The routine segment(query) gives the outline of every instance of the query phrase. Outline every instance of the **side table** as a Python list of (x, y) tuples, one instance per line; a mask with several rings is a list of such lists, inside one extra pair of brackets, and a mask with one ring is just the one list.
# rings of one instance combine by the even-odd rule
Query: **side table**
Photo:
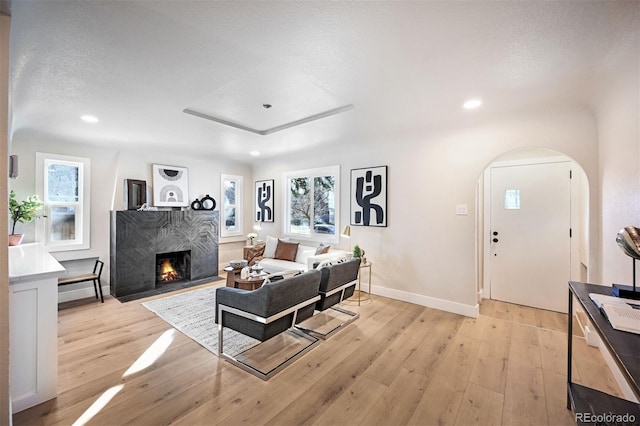
[[(359, 269), (358, 278), (358, 283), (357, 296), (354, 294), (349, 300), (354, 302), (358, 301), (358, 306), (360, 306), (361, 302), (371, 299), (371, 288), (372, 266), (372, 262), (368, 261), (360, 265)], [(366, 293), (361, 290), (363, 270), (368, 268), (368, 279), (367, 286), (368, 290)]]

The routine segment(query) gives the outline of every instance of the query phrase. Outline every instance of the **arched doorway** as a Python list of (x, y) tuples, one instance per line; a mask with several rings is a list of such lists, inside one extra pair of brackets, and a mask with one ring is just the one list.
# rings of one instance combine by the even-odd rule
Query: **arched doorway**
[(528, 149), (508, 152), (498, 157), (487, 167), (478, 181), (477, 193), (478, 209), (478, 280), (481, 297), (561, 312), (567, 312), (567, 280), (586, 280), (586, 271), (588, 263), (588, 205), (589, 193), (586, 175), (581, 166), (569, 157), (559, 152), (545, 149)]

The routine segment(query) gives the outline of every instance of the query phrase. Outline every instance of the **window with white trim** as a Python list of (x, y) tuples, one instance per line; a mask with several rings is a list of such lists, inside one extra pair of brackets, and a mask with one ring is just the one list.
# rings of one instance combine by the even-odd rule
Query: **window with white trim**
[(339, 242), (339, 206), (340, 170), (339, 165), (321, 168), (290, 172), (283, 174), (285, 201), (284, 211), (285, 213), (283, 234), (295, 239), (331, 242)]
[(64, 251), (84, 249), (90, 248), (90, 159), (86, 158), (44, 153), (36, 153), (36, 191), (44, 203), (45, 220), (36, 221), (36, 240), (42, 242), (49, 251)]
[(243, 225), (242, 221), (243, 213), (242, 207), (243, 189), (243, 176), (221, 174), (221, 188), (222, 200), (221, 213), (220, 236), (224, 237), (239, 236), (243, 235)]

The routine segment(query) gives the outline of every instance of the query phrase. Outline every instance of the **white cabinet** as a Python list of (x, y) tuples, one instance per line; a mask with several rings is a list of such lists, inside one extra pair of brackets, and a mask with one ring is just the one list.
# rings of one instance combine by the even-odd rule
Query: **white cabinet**
[(57, 393), (57, 278), (65, 269), (43, 248), (35, 243), (9, 248), (9, 309), (10, 343), (9, 350), (10, 390), (12, 401), (12, 412), (17, 412), (56, 397)]

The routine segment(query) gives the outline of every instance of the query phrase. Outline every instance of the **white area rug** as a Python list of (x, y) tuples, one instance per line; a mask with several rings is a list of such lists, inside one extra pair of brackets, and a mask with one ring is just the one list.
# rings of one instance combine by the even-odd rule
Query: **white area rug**
[[(208, 350), (217, 355), (218, 339), (218, 327), (215, 321), (215, 297), (216, 287), (206, 287), (151, 301), (141, 304), (178, 330), (195, 341)], [(261, 342), (230, 329), (225, 328), (224, 333), (224, 353), (235, 355)]]

